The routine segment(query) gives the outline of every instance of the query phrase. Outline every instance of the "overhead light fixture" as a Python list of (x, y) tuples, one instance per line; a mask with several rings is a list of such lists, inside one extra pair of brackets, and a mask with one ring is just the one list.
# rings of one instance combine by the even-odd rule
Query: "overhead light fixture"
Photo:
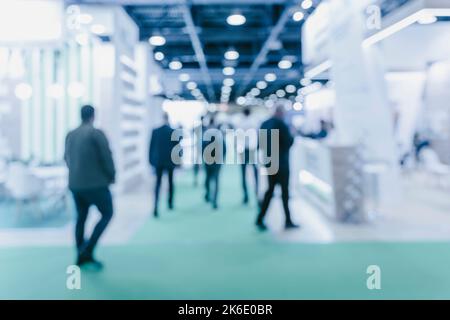
[(104, 25), (100, 24), (95, 24), (91, 26), (91, 31), (93, 34), (100, 35), (104, 35), (106, 32), (106, 27)]
[(222, 93), (228, 94), (231, 93), (232, 90), (231, 87), (225, 86), (223, 87), (222, 88)]
[(231, 50), (226, 51), (224, 55), (225, 59), (230, 60), (235, 60), (239, 59), (239, 52), (233, 49), (229, 49)]
[(235, 81), (231, 78), (225, 78), (223, 82), (224, 85), (230, 87), (234, 85), (235, 83)]
[(291, 94), (296, 92), (297, 89), (296, 88), (294, 85), (287, 85), (285, 89), (286, 92)]
[(190, 80), (190, 78), (189, 74), (185, 73), (183, 73), (178, 76), (180, 77), (178, 77), (181, 82), (186, 82)]
[(437, 22), (438, 18), (435, 16), (431, 14), (424, 14), (418, 21), (419, 24), (425, 25), (432, 24), (436, 22)]
[(165, 56), (164, 53), (160, 52), (155, 52), (154, 55), (154, 57), (156, 61), (160, 61), (164, 60)]
[(236, 101), (238, 105), (242, 105), (241, 106), (246, 104), (247, 99), (245, 97), (239, 96), (241, 97), (238, 97)]
[(260, 89), (256, 88), (254, 88), (251, 90), (251, 94), (256, 97), (256, 96), (260, 95), (261, 92)]
[(154, 35), (149, 38), (149, 43), (153, 46), (161, 46), (165, 45), (166, 41), (165, 37), (164, 37), (160, 35)]
[(326, 60), (326, 61), (315, 67), (309, 70), (305, 73), (306, 78), (312, 79), (316, 77), (322, 73), (326, 71), (332, 67), (332, 61), (330, 60)]
[(306, 86), (310, 85), (312, 82), (309, 78), (304, 78), (300, 80), (300, 84), (305, 87)]
[(177, 60), (176, 60), (169, 62), (169, 68), (172, 70), (178, 70), (182, 69), (183, 66), (181, 62)]
[(277, 77), (274, 73), (269, 73), (265, 75), (265, 81), (269, 82), (273, 82), (276, 81)]
[(241, 15), (243, 14), (235, 13), (237, 14), (233, 14), (227, 17), (227, 23), (230, 25), (235, 26), (239, 26), (245, 24), (246, 20), (245, 16)]
[(78, 22), (82, 24), (90, 24), (93, 20), (93, 19), (92, 15), (85, 13), (78, 15)]
[(299, 102), (295, 102), (293, 105), (293, 109), (297, 111), (301, 111), (303, 108), (303, 104)]
[(293, 15), (293, 20), (297, 22), (299, 22), (303, 20), (305, 16), (305, 14), (301, 11), (296, 11)]
[(307, 10), (311, 8), (313, 5), (313, 4), (312, 0), (304, 0), (301, 5), (303, 9)]
[(196, 89), (197, 88), (197, 84), (195, 82), (191, 81), (186, 84), (187, 89), (192, 90)]
[(284, 59), (280, 61), (279, 60), (278, 67), (281, 69), (285, 69), (283, 70), (290, 69), (292, 66), (292, 62), (290, 60), (282, 58)]
[(227, 67), (223, 68), (223, 74), (227, 76), (231, 76), (235, 74), (235, 69), (232, 67)]
[(283, 90), (281, 89), (276, 91), (276, 96), (280, 98), (282, 98), (286, 96), (286, 92)]
[(258, 81), (256, 85), (257, 88), (261, 90), (262, 90), (266, 89), (268, 85), (267, 86), (267, 82), (263, 81)]

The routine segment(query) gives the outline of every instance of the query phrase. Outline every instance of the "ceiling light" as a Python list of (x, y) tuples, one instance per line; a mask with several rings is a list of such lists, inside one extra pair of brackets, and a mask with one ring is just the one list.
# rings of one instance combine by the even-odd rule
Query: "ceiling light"
[(162, 46), (166, 43), (166, 39), (163, 36), (159, 35), (155, 35), (149, 38), (149, 43), (153, 46)]
[(302, 21), (304, 19), (305, 15), (302, 11), (296, 11), (293, 15), (293, 20), (297, 22)]
[(193, 89), (191, 92), (192, 95), (195, 96), (200, 96), (201, 94), (200, 90), (196, 88), (197, 89)]
[(223, 68), (223, 74), (227, 76), (231, 76), (235, 74), (235, 69), (232, 67), (227, 67)]
[(300, 80), (300, 84), (303, 86), (307, 86), (311, 84), (311, 80), (308, 78), (304, 78)]
[(303, 108), (303, 104), (299, 102), (297, 102), (293, 104), (293, 109), (297, 111), (301, 111)]
[(196, 89), (197, 88), (197, 84), (195, 82), (191, 81), (186, 84), (187, 89), (192, 90)]
[(190, 80), (190, 78), (189, 74), (185, 73), (183, 73), (178, 76), (180, 77), (178, 77), (181, 82), (186, 82)]
[(160, 61), (164, 60), (165, 57), (164, 53), (160, 52), (155, 52), (154, 57), (156, 61)]
[(246, 102), (246, 98), (241, 96), (239, 97), (238, 97), (236, 101), (238, 105), (244, 105)]
[(312, 0), (304, 0), (301, 5), (303, 9), (307, 10), (311, 8), (313, 5), (313, 4)]
[(277, 76), (273, 73), (269, 73), (265, 75), (265, 81), (270, 82), (272, 82), (276, 80), (277, 78)]
[(231, 87), (224, 86), (223, 88), (222, 86), (222, 93), (225, 93), (226, 94), (231, 92), (232, 91)]
[(226, 52), (225, 53), (224, 55), (225, 59), (230, 60), (236, 60), (238, 59), (240, 55), (238, 54), (240, 53), (233, 49), (231, 49)]
[(282, 98), (286, 96), (286, 92), (283, 90), (281, 89), (276, 91), (276, 96), (280, 98)]
[(432, 24), (436, 22), (438, 20), (436, 16), (431, 14), (424, 14), (418, 21), (418, 23), (423, 25)]
[(83, 13), (85, 14), (82, 14), (78, 15), (78, 22), (82, 24), (89, 24), (93, 21), (93, 17), (89, 14)]
[(244, 16), (241, 14), (233, 14), (227, 17), (227, 23), (230, 25), (237, 26), (245, 24), (246, 20), (245, 16)]
[(98, 35), (102, 35), (106, 33), (106, 27), (103, 25), (99, 24), (95, 24), (91, 26), (91, 32), (94, 34)]
[(254, 96), (258, 96), (261, 92), (258, 88), (254, 88), (251, 90), (251, 94)]
[(287, 85), (285, 89), (287, 93), (292, 93), (296, 92), (296, 87), (293, 85)]
[(183, 66), (181, 62), (177, 60), (176, 60), (169, 62), (169, 68), (172, 70), (178, 70), (182, 69), (182, 65)]
[(281, 69), (290, 69), (292, 66), (292, 62), (290, 60), (285, 59), (281, 60), (278, 64), (278, 67)]
[(223, 85), (230, 87), (234, 85), (235, 83), (235, 81), (231, 78), (226, 78), (225, 80), (224, 78)]
[(262, 90), (266, 89), (268, 85), (267, 86), (267, 82), (263, 81), (258, 81), (256, 85), (257, 88), (261, 90)]

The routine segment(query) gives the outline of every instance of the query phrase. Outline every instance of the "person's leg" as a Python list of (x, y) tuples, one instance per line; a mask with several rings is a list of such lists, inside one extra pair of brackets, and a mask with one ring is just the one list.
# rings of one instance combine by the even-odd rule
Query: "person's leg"
[(194, 185), (196, 188), (198, 184), (198, 180), (199, 170), (200, 165), (196, 163), (193, 164), (194, 181)]
[(94, 190), (92, 196), (94, 205), (95, 205), (101, 214), (101, 218), (96, 225), (90, 238), (83, 252), (83, 256), (88, 258), (93, 259), (93, 254), (96, 246), (101, 236), (104, 232), (110, 221), (113, 215), (113, 207), (112, 196), (108, 188), (100, 188), (102, 189)]
[(289, 171), (287, 170), (285, 171), (281, 171), (280, 174), (280, 182), (282, 194), (282, 199), (283, 207), (286, 219), (285, 223), (285, 227), (288, 228), (293, 228), (297, 227), (292, 221), (289, 206)]
[(247, 165), (244, 163), (242, 164), (241, 165), (241, 169), (242, 183), (243, 195), (244, 195), (243, 199), (243, 203), (246, 204), (248, 203), (248, 194), (246, 176), (246, 169)]
[(173, 168), (169, 168), (167, 171), (168, 177), (169, 195), (168, 193), (168, 206), (170, 210), (172, 210), (174, 206), (174, 187), (173, 180), (174, 170)]
[(210, 202), (210, 194), (211, 176), (211, 165), (205, 165), (205, 200), (206, 202)]
[(251, 166), (252, 166), (254, 176), (255, 190), (255, 194), (257, 202), (259, 203), (259, 175), (258, 168), (256, 164), (252, 164)]
[(83, 197), (82, 193), (78, 192), (72, 192), (77, 212), (77, 217), (75, 229), (75, 234), (76, 244), (78, 252), (80, 252), (80, 250), (83, 246), (85, 244), (85, 240), (84, 236), (85, 232), (85, 225), (90, 205), (88, 201)]
[(214, 191), (212, 205), (213, 203), (213, 208), (216, 209), (218, 208), (218, 202), (219, 184), (219, 178), (221, 165), (215, 165), (213, 172), (213, 179), (212, 177), (214, 184)]
[(265, 228), (264, 223), (264, 218), (266, 214), (270, 204), (270, 202), (273, 196), (275, 187), (277, 182), (277, 176), (275, 175), (269, 175), (268, 178), (268, 189), (265, 194), (262, 202), (257, 220), (257, 225), (262, 227)]
[(159, 197), (161, 185), (162, 180), (163, 170), (162, 168), (157, 168), (156, 171), (156, 178), (154, 194), (154, 216), (157, 217), (158, 215), (158, 209)]

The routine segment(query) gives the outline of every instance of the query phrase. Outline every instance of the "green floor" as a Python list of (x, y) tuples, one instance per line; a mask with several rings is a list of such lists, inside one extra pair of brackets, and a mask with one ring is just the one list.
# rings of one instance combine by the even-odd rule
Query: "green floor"
[[(409, 298), (450, 298), (450, 243), (348, 243), (325, 245), (279, 243), (271, 234), (259, 234), (253, 229), (254, 209), (240, 206), (240, 200), (237, 169), (228, 169), (223, 175), (221, 209), (213, 213), (202, 201), (201, 189), (193, 189), (186, 177), (180, 180), (177, 196), (178, 211), (171, 213), (163, 211), (160, 221), (149, 220), (128, 245), (99, 248), (98, 255), (106, 264), (106, 268), (102, 273), (84, 272), (82, 276), (82, 290), (70, 291), (66, 289), (66, 267), (73, 261), (73, 251), (67, 247), (39, 248), (16, 248), (0, 249), (0, 298), (41, 299), (147, 299), (305, 299), (316, 298), (333, 299), (348, 298), (352, 299)], [(382, 290), (371, 291), (366, 288), (366, 267), (373, 264), (380, 265), (382, 272)]]

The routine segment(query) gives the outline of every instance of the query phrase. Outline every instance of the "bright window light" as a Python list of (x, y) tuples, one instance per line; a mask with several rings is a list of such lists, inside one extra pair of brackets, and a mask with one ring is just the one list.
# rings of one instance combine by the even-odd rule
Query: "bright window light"
[(163, 36), (159, 35), (155, 35), (149, 38), (149, 43), (153, 46), (161, 46), (165, 45), (166, 41), (166, 40)]
[(49, 87), (47, 89), (47, 95), (48, 97), (56, 100), (56, 99), (60, 99), (63, 97), (64, 93), (64, 89), (63, 85), (56, 83), (49, 85)]
[(30, 84), (26, 83), (20, 83), (18, 84), (17, 84), (14, 91), (15, 95), (18, 99), (23, 100), (23, 101), (28, 100), (32, 97), (33, 91), (33, 90)]
[(82, 83), (78, 82), (73, 82), (71, 83), (70, 83), (67, 90), (68, 90), (68, 95), (72, 98), (77, 99), (83, 97), (83, 96), (85, 93), (85, 87)]
[(245, 16), (244, 16), (241, 14), (233, 14), (227, 17), (227, 23), (230, 25), (235, 26), (239, 26), (245, 24), (246, 20)]
[(240, 55), (238, 54), (240, 53), (235, 50), (231, 49), (226, 52), (225, 53), (224, 55), (225, 59), (230, 60), (236, 60), (238, 59)]
[(273, 82), (276, 81), (277, 77), (274, 73), (269, 73), (265, 75), (265, 81), (269, 82)]
[(169, 64), (169, 68), (172, 70), (178, 70), (182, 69), (183, 66), (181, 62), (176, 60), (175, 61), (171, 61)]
[(232, 67), (227, 67), (223, 68), (223, 74), (227, 76), (231, 76), (235, 74), (235, 69)]

